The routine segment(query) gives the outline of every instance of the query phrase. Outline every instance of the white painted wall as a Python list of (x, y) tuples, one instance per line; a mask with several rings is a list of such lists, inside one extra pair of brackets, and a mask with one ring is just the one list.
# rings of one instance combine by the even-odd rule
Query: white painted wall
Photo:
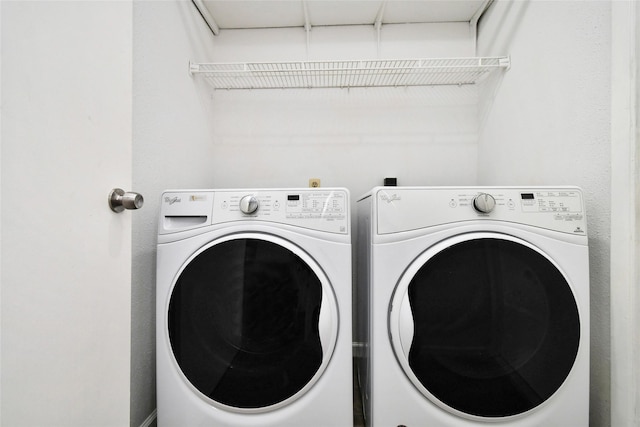
[(482, 19), (479, 29), (479, 55), (511, 54), (513, 67), (485, 93), (478, 147), (478, 182), (482, 184), (579, 185), (585, 190), (590, 242), (591, 326), (591, 399), (590, 406), (591, 426), (610, 426), (610, 280), (610, 204), (611, 180), (610, 176), (611, 64), (611, 3), (607, 1), (526, 1), (497, 1)]
[(131, 68), (132, 7), (130, 2), (5, 1), (1, 1), (1, 152), (1, 295), (1, 424), (5, 426), (126, 426), (129, 421), (131, 215), (111, 213), (107, 205), (107, 195), (114, 186), (131, 186)]
[[(219, 187), (265, 187), (308, 186), (308, 178), (321, 178), (323, 186), (344, 186), (350, 189), (354, 199), (389, 176), (397, 177), (400, 185), (435, 185), (472, 183), (476, 177), (477, 95), (475, 87), (430, 87), (424, 88), (314, 89), (217, 91), (213, 93), (212, 142), (215, 155), (211, 160), (212, 185)], [(206, 60), (215, 62), (436, 57), (473, 55), (469, 26), (465, 24), (383, 25), (379, 49), (375, 29), (371, 26), (321, 27), (311, 29), (309, 48), (307, 52), (305, 31), (300, 28), (260, 30), (224, 30), (214, 41), (214, 56)]]
[(213, 37), (190, 1), (135, 1), (133, 23), (133, 187), (145, 197), (145, 206), (133, 214), (133, 230), (131, 368), (131, 426), (137, 427), (153, 421), (156, 404), (155, 381), (155, 268), (157, 221), (161, 192), (168, 188), (200, 188), (214, 186), (211, 177), (211, 160), (215, 155), (212, 144), (211, 103), (211, 89), (203, 82), (192, 79), (188, 72), (190, 59), (198, 57), (210, 57)]

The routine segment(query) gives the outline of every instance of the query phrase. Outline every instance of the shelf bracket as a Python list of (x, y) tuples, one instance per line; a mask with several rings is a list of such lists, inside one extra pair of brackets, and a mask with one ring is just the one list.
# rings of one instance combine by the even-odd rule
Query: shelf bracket
[(386, 0), (382, 2), (375, 19), (374, 26), (376, 31), (377, 41), (377, 54), (380, 58), (381, 44), (381, 30), (385, 7), (386, 7)]
[(310, 42), (310, 37), (311, 25), (309, 17), (307, 2), (303, 1), (302, 3), (303, 7), (304, 18), (305, 24), (304, 22), (304, 27), (306, 34), (306, 55), (307, 59), (309, 58)]
[(192, 77), (195, 73), (199, 73), (200, 71), (200, 65), (191, 61), (189, 61), (189, 73)]
[(511, 66), (511, 60), (510, 55), (508, 56), (499, 58), (499, 67), (505, 69), (505, 71), (506, 71), (510, 70)]

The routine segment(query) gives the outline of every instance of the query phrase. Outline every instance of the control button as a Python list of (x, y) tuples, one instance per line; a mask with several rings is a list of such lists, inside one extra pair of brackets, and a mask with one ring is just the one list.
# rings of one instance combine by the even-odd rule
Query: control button
[(477, 195), (473, 200), (473, 206), (475, 210), (481, 213), (490, 213), (494, 209), (496, 202), (492, 195), (484, 193)]
[(451, 199), (449, 202), (449, 206), (452, 208), (453, 208), (457, 207), (457, 203), (455, 199)]
[(515, 208), (515, 204), (513, 200), (511, 199), (509, 199), (507, 204), (509, 208)]
[(259, 202), (256, 196), (248, 195), (243, 197), (240, 201), (239, 206), (242, 213), (247, 214), (253, 214), (258, 210), (259, 206)]

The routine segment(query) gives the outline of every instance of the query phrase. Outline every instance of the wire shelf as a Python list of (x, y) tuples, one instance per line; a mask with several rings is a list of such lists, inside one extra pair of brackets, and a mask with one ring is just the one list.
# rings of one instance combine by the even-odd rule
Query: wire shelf
[(345, 88), (368, 87), (391, 87), (476, 84), (490, 72), (510, 68), (510, 57), (499, 57), (449, 58), (425, 59), (324, 61), (240, 63), (190, 63), (190, 74), (201, 75), (216, 89), (273, 89), (296, 88)]

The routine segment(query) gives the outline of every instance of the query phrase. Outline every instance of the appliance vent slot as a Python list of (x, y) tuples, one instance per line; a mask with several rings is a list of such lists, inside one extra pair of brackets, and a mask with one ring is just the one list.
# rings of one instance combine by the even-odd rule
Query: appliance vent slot
[(164, 216), (164, 229), (168, 230), (173, 229), (181, 229), (193, 227), (201, 225), (207, 223), (208, 216), (205, 215), (201, 216)]

